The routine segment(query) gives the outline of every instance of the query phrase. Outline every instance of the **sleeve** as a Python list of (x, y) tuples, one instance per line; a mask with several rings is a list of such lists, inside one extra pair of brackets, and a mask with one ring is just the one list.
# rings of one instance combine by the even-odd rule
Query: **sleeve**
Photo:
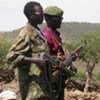
[(27, 52), (29, 51), (30, 47), (30, 42), (29, 35), (26, 35), (22, 37), (19, 36), (16, 40), (15, 42), (10, 49), (6, 57), (6, 59), (8, 63), (13, 65), (14, 66), (20, 62), (20, 60), (21, 62)]

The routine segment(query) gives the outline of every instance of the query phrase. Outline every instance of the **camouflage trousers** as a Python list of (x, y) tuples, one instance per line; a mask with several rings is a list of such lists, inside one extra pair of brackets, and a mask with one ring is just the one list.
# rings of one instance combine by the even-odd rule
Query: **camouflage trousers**
[(28, 71), (22, 68), (18, 68), (19, 80), (20, 92), (21, 96), (21, 100), (51, 100), (49, 97), (47, 90), (46, 84), (44, 80), (42, 78), (36, 77), (34, 78), (33, 76), (32, 79), (29, 75)]

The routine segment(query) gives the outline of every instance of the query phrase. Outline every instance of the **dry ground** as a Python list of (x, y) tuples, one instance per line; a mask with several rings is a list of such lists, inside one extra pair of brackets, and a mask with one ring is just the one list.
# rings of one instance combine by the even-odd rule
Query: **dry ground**
[[(65, 92), (65, 100), (100, 100), (100, 91), (96, 92), (98, 91), (87, 92), (85, 93), (76, 89), (72, 90), (74, 89), (68, 90), (66, 87)], [(16, 92), (17, 95), (20, 91), (19, 89), (18, 78), (17, 76), (10, 82), (1, 81), (1, 76), (0, 79), (0, 92), (1, 92), (5, 90), (11, 90), (15, 92)], [(76, 65), (78, 69), (84, 69), (85, 63), (80, 62), (76, 62), (75, 65), (75, 67)], [(98, 64), (94, 70), (95, 72), (100, 71), (100, 65)]]
[[(78, 90), (73, 90), (75, 91), (70, 90), (72, 91), (67, 91), (67, 89), (65, 89), (65, 95), (64, 100), (100, 100), (100, 93), (98, 92), (87, 92), (85, 93)], [(11, 90), (17, 93), (16, 94), (20, 93), (19, 92), (19, 88), (18, 81), (14, 80), (13, 81), (7, 84), (2, 84), (2, 86), (0, 86), (2, 89), (3, 90)]]

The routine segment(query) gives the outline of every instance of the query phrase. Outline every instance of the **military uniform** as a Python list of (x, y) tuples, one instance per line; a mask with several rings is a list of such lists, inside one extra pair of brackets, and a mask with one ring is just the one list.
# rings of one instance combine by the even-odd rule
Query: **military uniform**
[(22, 30), (19, 34), (15, 42), (12, 46), (7, 55), (7, 59), (8, 63), (12, 64), (12, 66), (17, 66), (18, 68), (19, 80), (20, 88), (22, 99), (23, 100), (49, 100), (49, 96), (47, 91), (47, 87), (43, 77), (43, 70), (42, 70), (37, 66), (34, 64), (32, 64), (28, 62), (22, 62), (22, 60), (24, 57), (28, 57), (39, 58), (41, 57), (42, 53), (44, 53), (46, 49), (45, 43), (44, 43), (42, 35), (41, 35), (39, 30), (37, 30), (32, 26), (28, 23), (27, 24)]

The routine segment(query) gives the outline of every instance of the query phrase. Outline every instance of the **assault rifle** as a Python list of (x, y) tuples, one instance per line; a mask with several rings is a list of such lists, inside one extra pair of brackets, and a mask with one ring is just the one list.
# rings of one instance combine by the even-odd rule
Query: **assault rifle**
[[(79, 56), (82, 51), (86, 45), (86, 42), (83, 42), (85, 43), (81, 45), (77, 48), (67, 57), (65, 59), (59, 66), (59, 69), (62, 69), (67, 71), (72, 75), (74, 75), (76, 72), (76, 68), (72, 65), (72, 61), (73, 63)], [(58, 62), (60, 61), (56, 59), (58, 58), (52, 57), (52, 56), (48, 54), (44, 54), (44, 58), (49, 60), (49, 62), (54, 63)], [(55, 71), (54, 74), (55, 75), (59, 72)]]
[[(66, 57), (64, 61), (59, 65), (59, 68), (62, 69), (67, 70), (74, 60), (75, 61), (79, 56), (79, 55), (82, 51), (86, 45), (86, 42), (80, 46), (73, 51), (70, 55)], [(60, 60), (55, 57), (54, 57), (49, 54), (45, 53), (42, 60), (42, 58), (38, 58), (34, 59), (36, 58), (25, 57), (24, 59), (25, 61), (33, 63), (39, 65), (45, 65), (46, 60), (47, 61), (51, 63), (51, 64), (55, 64), (56, 66), (56, 62), (57, 64)]]
[[(64, 70), (69, 73), (68, 74), (67, 83), (68, 83), (71, 77), (77, 73), (77, 69), (74, 67), (72, 63), (77, 59), (82, 51), (86, 45), (86, 41), (85, 43), (81, 45), (73, 51), (70, 55), (66, 57), (64, 61), (61, 62), (63, 63), (61, 63), (56, 71), (51, 74), (55, 77), (59, 75), (60, 75), (60, 79), (59, 86), (57, 87), (59, 87), (57, 95), (56, 94), (57, 100), (59, 100), (60, 96), (60, 95), (62, 92), (63, 85), (62, 87), (63, 82), (62, 84), (63, 80), (62, 76), (63, 74), (63, 70)], [(58, 59), (46, 53), (46, 55), (45, 53), (43, 59), (41, 59), (27, 58), (27, 57), (23, 59), (26, 61), (37, 64), (38, 65), (40, 65), (41, 69), (42, 67), (44, 71), (44, 75), (46, 82), (46, 83), (51, 94), (52, 96), (52, 87), (48, 76), (48, 72), (47, 71), (48, 67), (44, 66), (46, 65), (46, 62), (50, 62), (51, 64), (55, 64), (55, 66), (57, 62), (58, 64), (59, 60)]]
[[(63, 70), (65, 70), (68, 76), (67, 77), (66, 83), (67, 85), (71, 77), (77, 73), (77, 70), (72, 63), (77, 59), (82, 51), (86, 45), (86, 42), (83, 42), (85, 43), (81, 45), (77, 48), (67, 57), (65, 59), (59, 66), (59, 67), (60, 68), (51, 74), (55, 77), (59, 75), (60, 75), (60, 77), (59, 86), (57, 87), (59, 87), (58, 92), (56, 96), (57, 100), (61, 99), (60, 98), (61, 92), (62, 94), (63, 83), (63, 79), (62, 74), (63, 76)], [(59, 61), (57, 59), (53, 57), (48, 54), (46, 54), (45, 53), (44, 58), (47, 59), (52, 63)]]

